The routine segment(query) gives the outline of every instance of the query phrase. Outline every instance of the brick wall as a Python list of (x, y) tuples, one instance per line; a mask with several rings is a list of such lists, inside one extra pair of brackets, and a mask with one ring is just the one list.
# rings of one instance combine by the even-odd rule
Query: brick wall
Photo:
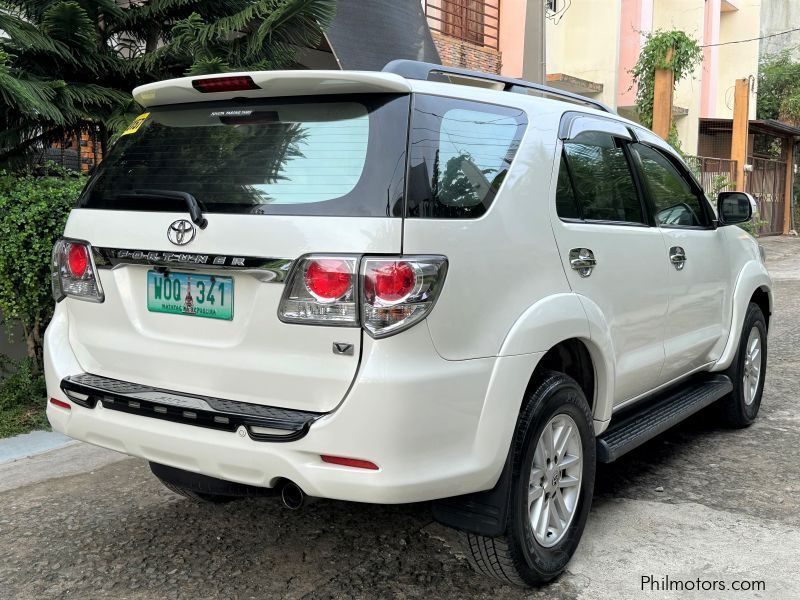
[(501, 53), (494, 49), (450, 37), (437, 32), (432, 32), (433, 39), (439, 53), (443, 65), (465, 68), (480, 71), (499, 74), (501, 67)]
[[(82, 132), (79, 140), (72, 138), (68, 140), (64, 146), (65, 149), (77, 150), (79, 155), (80, 167), (83, 172), (87, 172), (102, 160), (102, 152), (101, 145), (98, 139), (93, 140), (89, 132)], [(56, 148), (61, 148), (61, 143), (56, 143), (51, 147)]]

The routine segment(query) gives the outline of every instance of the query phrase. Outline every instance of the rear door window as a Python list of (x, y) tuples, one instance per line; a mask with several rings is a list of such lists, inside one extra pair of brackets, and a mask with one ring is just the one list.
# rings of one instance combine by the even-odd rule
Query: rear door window
[(567, 170), (573, 185), (569, 186), (559, 178), (557, 206), (559, 216), (563, 218), (573, 218), (572, 193), (577, 200), (582, 218), (588, 221), (645, 224), (640, 198), (621, 141), (606, 132), (583, 132), (564, 144), (561, 171)]
[(523, 110), (436, 96), (416, 95), (412, 115), (409, 184), (407, 216), (430, 218), (473, 218), (481, 216), (488, 210), (514, 159), (527, 123)]
[(215, 213), (274, 214), (338, 216), (402, 216), (408, 96), (362, 95), (284, 99), (264, 99), (175, 105), (152, 109), (139, 125), (120, 137), (88, 186), (78, 205), (83, 208), (150, 211), (185, 211), (184, 203), (162, 197), (147, 197), (148, 190), (171, 190), (192, 193), (206, 212)]

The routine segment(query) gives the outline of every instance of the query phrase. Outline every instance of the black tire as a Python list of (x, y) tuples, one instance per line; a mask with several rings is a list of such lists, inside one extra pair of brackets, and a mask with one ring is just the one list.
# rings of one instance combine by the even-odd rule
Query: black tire
[[(738, 349), (732, 364), (726, 372), (733, 384), (733, 392), (721, 400), (719, 404), (721, 418), (724, 424), (734, 428), (743, 428), (752, 424), (757, 417), (760, 407), (766, 375), (767, 351), (767, 327), (765, 318), (761, 309), (756, 303), (750, 303), (746, 312)], [(754, 328), (759, 332), (761, 345), (760, 360), (760, 378), (753, 401), (749, 405), (746, 401), (746, 393), (744, 379), (748, 350), (747, 346), (750, 335)]]
[[(564, 570), (575, 551), (582, 535), (591, 505), (596, 467), (596, 450), (592, 414), (583, 392), (576, 381), (561, 373), (547, 372), (526, 399), (518, 423), (512, 450), (512, 477), (506, 533), (497, 537), (489, 537), (463, 532), (461, 538), (467, 558), (477, 572), (496, 578), (504, 583), (526, 586), (542, 585), (554, 579)], [(569, 415), (577, 425), (583, 456), (581, 484), (574, 515), (562, 538), (553, 546), (545, 547), (536, 540), (531, 527), (528, 505), (528, 486), (536, 445), (546, 424), (557, 414)]]
[(196, 492), (179, 486), (162, 479), (159, 479), (164, 486), (175, 494), (182, 496), (196, 503), (206, 503), (221, 504), (230, 502), (235, 500), (238, 498), (231, 496), (224, 496), (212, 494)]

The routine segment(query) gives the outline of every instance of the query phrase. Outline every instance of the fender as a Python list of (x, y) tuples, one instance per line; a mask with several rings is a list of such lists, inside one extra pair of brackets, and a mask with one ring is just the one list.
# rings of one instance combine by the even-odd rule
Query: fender
[(769, 300), (769, 311), (773, 312), (773, 303), (772, 280), (765, 266), (760, 261), (750, 260), (744, 265), (737, 278), (732, 299), (732, 321), (729, 329), (730, 334), (722, 354), (710, 371), (721, 371), (727, 369), (732, 363), (738, 348), (738, 344), (742, 331), (744, 318), (750, 299), (755, 291), (760, 288), (766, 289)]
[(610, 328), (598, 306), (588, 298), (574, 293), (561, 293), (543, 298), (528, 308), (517, 320), (508, 332), (499, 352), (500, 357), (534, 353), (544, 353), (559, 343), (569, 339), (580, 339), (588, 349), (595, 371), (595, 397), (593, 401), (596, 434), (602, 432), (611, 416), (614, 390), (614, 353)]
[(561, 341), (572, 338), (589, 338), (589, 326), (586, 314), (577, 295), (572, 293), (562, 293), (545, 297), (532, 305), (514, 323), (502, 343), (499, 356), (508, 356), (538, 352), (545, 352)]

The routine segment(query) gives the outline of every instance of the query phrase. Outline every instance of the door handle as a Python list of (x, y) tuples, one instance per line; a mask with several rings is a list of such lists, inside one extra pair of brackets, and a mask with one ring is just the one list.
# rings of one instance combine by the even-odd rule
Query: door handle
[(591, 249), (585, 248), (575, 248), (570, 251), (569, 256), (570, 264), (572, 269), (578, 271), (579, 275), (584, 278), (590, 276), (597, 263), (597, 262)]
[(670, 261), (676, 270), (680, 271), (684, 268), (687, 258), (685, 252), (683, 248), (678, 246), (670, 247), (669, 255)]

